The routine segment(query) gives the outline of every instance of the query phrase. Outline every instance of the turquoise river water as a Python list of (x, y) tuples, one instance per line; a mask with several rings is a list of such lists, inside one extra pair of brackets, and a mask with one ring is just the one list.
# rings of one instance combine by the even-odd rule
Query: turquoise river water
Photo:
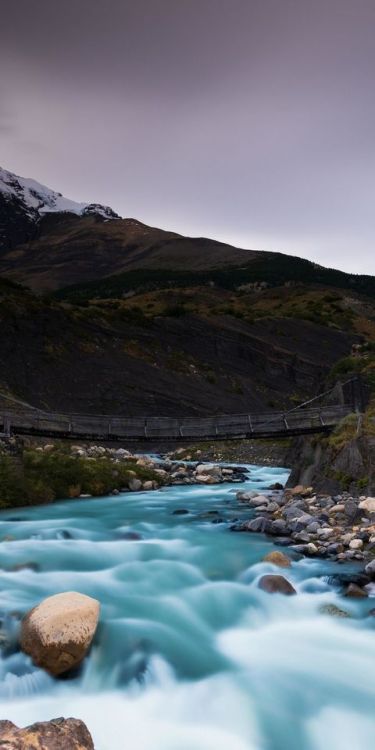
[[(81, 671), (71, 679), (54, 680), (31, 664), (28, 658), (11, 648), (0, 660), (0, 716), (22, 725), (63, 715), (84, 719), (92, 733), (97, 750), (355, 750), (371, 750), (375, 735), (375, 618), (367, 614), (375, 603), (372, 598), (358, 602), (342, 598), (328, 577), (351, 569), (328, 562), (300, 559), (286, 572), (299, 594), (293, 597), (266, 594), (257, 588), (257, 579), (266, 572), (282, 572), (261, 560), (273, 547), (272, 540), (260, 535), (232, 533), (227, 529), (233, 519), (251, 514), (235, 501), (238, 488), (265, 488), (272, 482), (287, 480), (287, 470), (251, 467), (249, 481), (242, 485), (174, 487), (151, 493), (135, 493), (98, 499), (62, 502), (47, 506), (0, 513), (0, 539), (9, 536), (14, 540), (0, 542), (0, 611), (7, 622), (7, 613), (24, 612), (48, 595), (72, 589), (100, 599), (101, 617), (95, 643)], [(353, 615), (347, 620), (319, 613), (323, 604), (336, 604)], [(30, 562), (39, 568), (9, 571), (12, 566)], [(173, 515), (177, 509), (189, 510), (189, 514)]]

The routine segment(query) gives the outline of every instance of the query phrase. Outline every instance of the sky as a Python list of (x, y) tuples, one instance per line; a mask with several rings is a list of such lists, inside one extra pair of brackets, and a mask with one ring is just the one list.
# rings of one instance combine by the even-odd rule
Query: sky
[(74, 200), (105, 203), (124, 216), (193, 236), (209, 236), (246, 248), (280, 251), (305, 257), (324, 265), (358, 273), (375, 273), (375, 0), (92, 0), (0, 0), (0, 165), (23, 176), (32, 177)]

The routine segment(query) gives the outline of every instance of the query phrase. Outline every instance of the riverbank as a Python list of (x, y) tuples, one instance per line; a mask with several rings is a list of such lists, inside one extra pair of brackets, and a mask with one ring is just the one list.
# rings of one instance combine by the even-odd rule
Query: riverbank
[(22, 441), (8, 441), (0, 455), (0, 508), (44, 504), (67, 498), (89, 498), (129, 492), (157, 490), (164, 486), (199, 484), (237, 483), (246, 480), (247, 469), (238, 465), (227, 466), (210, 463), (173, 461), (167, 457), (163, 459), (131, 452), (123, 448), (84, 444), (55, 444), (51, 443), (37, 444), (28, 441), (27, 447)]
[(253, 518), (234, 525), (231, 530), (241, 532), (264, 533), (273, 537), (277, 544), (290, 547), (293, 551), (309, 557), (324, 558), (339, 562), (358, 561), (365, 564), (365, 571), (369, 581), (375, 578), (375, 498), (365, 496), (355, 497), (345, 492), (339, 495), (315, 494), (313, 488), (300, 485), (292, 489), (276, 491), (269, 495), (261, 494), (254, 490), (236, 493), (238, 500), (247, 508), (253, 509)]
[(287, 466), (286, 457), (289, 453), (292, 440), (287, 438), (278, 440), (265, 439), (216, 441), (202, 441), (183, 446), (178, 445), (173, 449), (167, 446), (163, 447), (163, 452), (165, 451), (170, 458), (184, 460), (222, 461), (251, 464), (274, 467)]

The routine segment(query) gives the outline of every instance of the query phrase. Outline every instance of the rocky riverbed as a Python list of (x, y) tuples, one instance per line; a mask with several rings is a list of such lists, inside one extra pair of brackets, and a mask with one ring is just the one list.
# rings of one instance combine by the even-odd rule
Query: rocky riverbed
[[(122, 487), (120, 491), (147, 491), (167, 485), (216, 484), (224, 482), (230, 482), (239, 483), (245, 481), (248, 472), (248, 468), (235, 465), (226, 465), (211, 463), (203, 463), (199, 461), (176, 461), (168, 457), (162, 458), (145, 455), (134, 454), (123, 448), (111, 448), (100, 446), (73, 446), (71, 448), (71, 453), (81, 458), (91, 459), (106, 458), (112, 461), (114, 465), (124, 463), (133, 465), (134, 475), (126, 486)], [(143, 481), (137, 477), (137, 469), (147, 469), (155, 474), (159, 481)], [(45, 451), (52, 450), (52, 446), (47, 445), (41, 450)]]
[(305, 556), (325, 558), (339, 562), (357, 561), (365, 564), (363, 582), (375, 579), (375, 498), (365, 496), (355, 497), (347, 493), (333, 496), (314, 493), (313, 488), (300, 485), (288, 490), (273, 489), (269, 494), (259, 494), (255, 490), (237, 493), (237, 499), (248, 508), (254, 508), (254, 517), (250, 520), (241, 521), (232, 526), (232, 531), (264, 533), (273, 537), (277, 544), (290, 547), (294, 552)]

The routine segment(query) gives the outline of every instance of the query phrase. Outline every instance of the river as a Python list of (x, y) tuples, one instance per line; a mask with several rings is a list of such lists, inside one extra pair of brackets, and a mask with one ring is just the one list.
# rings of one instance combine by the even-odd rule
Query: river
[[(54, 680), (33, 666), (27, 657), (15, 650), (0, 658), (0, 714), (21, 726), (62, 715), (84, 719), (93, 735), (97, 750), (349, 750), (371, 750), (375, 733), (375, 619), (367, 614), (375, 602), (370, 598), (359, 602), (341, 598), (328, 577), (352, 569), (325, 561), (297, 560), (286, 573), (299, 593), (295, 596), (270, 595), (257, 589), (257, 580), (263, 573), (280, 572), (261, 559), (274, 547), (271, 540), (261, 535), (230, 533), (228, 523), (249, 513), (236, 503), (237, 488), (266, 488), (271, 482), (286, 482), (287, 470), (252, 467), (249, 481), (241, 485), (171, 487), (156, 492), (127, 494), (97, 499), (59, 502), (52, 505), (0, 512), (0, 538), (12, 537), (0, 543), (0, 566), (1, 614), (8, 613), (26, 611), (48, 595), (72, 589), (95, 597), (101, 601), (101, 618), (95, 644), (80, 673), (70, 680)], [(349, 618), (331, 617), (319, 611), (324, 604), (335, 604), (353, 615)], [(21, 563), (33, 563), (38, 569), (5, 570)], [(188, 510), (187, 514), (173, 514), (177, 510)]]

